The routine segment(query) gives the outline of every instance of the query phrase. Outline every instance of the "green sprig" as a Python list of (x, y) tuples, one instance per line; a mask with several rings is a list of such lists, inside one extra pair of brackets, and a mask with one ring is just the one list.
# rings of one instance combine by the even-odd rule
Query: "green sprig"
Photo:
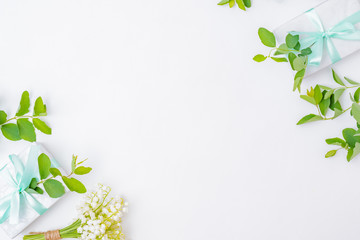
[(312, 52), (311, 47), (309, 47), (302, 49), (299, 40), (299, 35), (288, 34), (285, 39), (285, 43), (281, 43), (278, 47), (274, 33), (270, 31), (265, 28), (259, 28), (258, 33), (260, 39), (263, 45), (267, 47), (271, 48), (268, 55), (258, 54), (252, 59), (257, 62), (262, 62), (268, 59), (271, 59), (276, 62), (288, 62), (293, 70), (296, 71), (294, 81), (293, 92), (297, 89), (300, 91), (301, 84), (305, 75), (306, 70), (308, 63), (308, 57)]
[(235, 5), (236, 4), (237, 4), (239, 8), (245, 11), (246, 11), (246, 9), (251, 7), (251, 0), (222, 0), (217, 4), (220, 5), (226, 5), (228, 4), (230, 8), (234, 7)]
[(28, 114), (30, 111), (30, 99), (28, 91), (24, 91), (22, 94), (19, 107), (17, 112), (14, 117), (9, 118), (5, 111), (0, 110), (0, 123), (1, 131), (5, 138), (14, 141), (18, 141), (22, 139), (31, 142), (36, 142), (36, 135), (35, 128), (42, 132), (46, 134), (51, 135), (52, 131), (50, 127), (42, 120), (39, 118), (47, 115), (46, 106), (43, 102), (42, 98), (38, 97), (35, 102), (34, 107), (33, 114)]
[[(46, 154), (42, 153), (38, 158), (38, 162), (39, 170), (40, 180), (33, 178), (29, 186), (25, 191), (35, 194), (43, 194), (44, 190), (40, 186), (42, 185), (50, 197), (55, 198), (59, 198), (65, 194), (65, 189), (64, 185), (71, 191), (79, 193), (84, 193), (87, 191), (86, 188), (82, 182), (73, 177), (73, 175), (83, 175), (87, 174), (91, 172), (92, 168), (81, 166), (87, 159), (80, 162), (77, 161), (78, 157), (73, 154), (72, 163), (72, 169), (70, 174), (66, 175), (62, 174), (60, 170), (56, 168), (51, 167), (51, 160)], [(58, 181), (62, 179), (62, 182)]]

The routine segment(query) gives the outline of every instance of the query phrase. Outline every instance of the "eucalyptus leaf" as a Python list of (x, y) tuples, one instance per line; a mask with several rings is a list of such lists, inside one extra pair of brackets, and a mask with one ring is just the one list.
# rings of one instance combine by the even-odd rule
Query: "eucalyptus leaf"
[(62, 178), (65, 184), (71, 192), (72, 191), (79, 193), (86, 193), (87, 190), (86, 189), (84, 185), (78, 180), (74, 178), (70, 178), (63, 176)]
[(38, 161), (39, 171), (40, 177), (42, 180), (47, 178), (50, 174), (50, 170), (51, 164), (50, 158), (45, 154), (43, 153), (38, 157)]
[(59, 169), (55, 168), (50, 168), (49, 171), (52, 175), (53, 177), (62, 176), (62, 175)]
[(360, 105), (356, 103), (353, 103), (352, 106), (351, 111), (353, 116), (358, 123), (360, 123)]
[(296, 44), (297, 45), (299, 41), (299, 35), (295, 35), (289, 34), (286, 36), (286, 43), (287, 47), (292, 49), (295, 48)]
[(268, 30), (264, 28), (259, 28), (258, 33), (259, 36), (261, 41), (265, 46), (270, 47), (276, 47), (276, 40), (274, 34)]
[(360, 85), (360, 83), (352, 80), (346, 77), (343, 78), (349, 83), (353, 85)]
[(1, 129), (3, 136), (10, 140), (15, 141), (21, 140), (20, 134), (19, 133), (19, 129), (17, 125), (13, 123), (9, 123), (1, 126)]
[(40, 97), (38, 97), (35, 102), (34, 111), (34, 116), (45, 116), (47, 115), (46, 106), (43, 102), (42, 98)]
[(341, 79), (336, 72), (332, 69), (332, 72), (334, 81), (340, 85), (345, 86), (345, 85)]
[(325, 158), (329, 158), (335, 156), (337, 152), (337, 150), (332, 150), (328, 152), (327, 152), (325, 156)]
[(313, 114), (310, 114), (306, 116), (301, 119), (297, 124), (298, 125), (304, 124), (307, 123), (316, 121), (323, 120), (323, 118), (321, 116)]
[(337, 138), (329, 138), (331, 139), (326, 139), (326, 143), (330, 145), (335, 145), (343, 147), (345, 147), (346, 143), (343, 139)]
[(237, 3), (239, 8), (245, 11), (246, 11), (245, 5), (243, 1), (244, 0), (236, 0), (236, 4)]
[(300, 99), (301, 98), (305, 100), (314, 105), (316, 105), (316, 101), (315, 101), (314, 97), (311, 97), (307, 95), (300, 95)]
[(30, 102), (29, 93), (28, 91), (24, 91), (22, 94), (21, 100), (20, 101), (20, 105), (18, 110), (16, 114), (16, 116), (22, 116), (27, 113), (29, 112)]
[(7, 115), (4, 111), (0, 111), (0, 124), (4, 124), (7, 120)]
[(51, 135), (52, 131), (50, 127), (43, 121), (37, 118), (33, 118), (33, 123), (35, 127), (36, 128), (45, 134)]
[(35, 129), (33, 125), (28, 119), (24, 118), (22, 119), (18, 119), (17, 122), (20, 137), (25, 140), (31, 142), (35, 142), (36, 140), (36, 138)]
[(58, 198), (64, 195), (65, 193), (65, 189), (62, 183), (54, 179), (49, 179), (44, 182), (44, 186), (45, 190), (51, 198)]
[(88, 167), (81, 166), (77, 168), (76, 168), (74, 172), (76, 175), (83, 175), (87, 174), (91, 172), (92, 168)]
[(257, 62), (262, 62), (266, 60), (267, 58), (267, 57), (261, 54), (256, 55), (253, 59), (253, 60)]
[(285, 58), (273, 57), (270, 58), (276, 62), (287, 62), (289, 61)]

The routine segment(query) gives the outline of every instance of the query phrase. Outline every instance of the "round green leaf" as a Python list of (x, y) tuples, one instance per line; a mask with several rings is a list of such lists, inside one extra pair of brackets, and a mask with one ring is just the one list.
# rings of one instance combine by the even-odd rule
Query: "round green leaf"
[(40, 97), (38, 97), (35, 102), (34, 109), (34, 116), (45, 116), (47, 115), (46, 110), (46, 106), (43, 102), (42, 98)]
[(20, 104), (17, 114), (16, 112), (16, 116), (22, 116), (27, 113), (29, 112), (30, 102), (29, 93), (28, 91), (24, 91), (22, 94), (21, 101), (20, 99)]
[(59, 169), (55, 168), (50, 168), (49, 171), (53, 176), (53, 177), (62, 176), (62, 175)]
[(52, 131), (50, 127), (48, 127), (46, 123), (43, 121), (37, 118), (33, 118), (33, 123), (36, 128), (42, 132), (46, 134), (51, 135)]
[(51, 198), (58, 198), (64, 195), (65, 193), (65, 189), (62, 183), (54, 179), (49, 179), (44, 182), (44, 186), (45, 190)]
[(266, 60), (267, 58), (267, 57), (261, 54), (256, 55), (253, 59), (253, 60), (257, 62), (262, 62)]
[(0, 111), (0, 124), (1, 124), (5, 123), (7, 119), (7, 115), (4, 111)]
[(86, 191), (87, 191), (85, 187), (81, 182), (74, 178), (68, 178), (64, 176), (62, 178), (65, 184), (69, 189), (71, 191), (73, 191), (79, 193), (86, 193)]
[(38, 158), (38, 161), (39, 171), (41, 179), (45, 179), (49, 176), (50, 172), (51, 163), (50, 159), (46, 154), (42, 153)]
[(89, 173), (92, 169), (93, 168), (87, 167), (79, 166), (81, 167), (76, 168), (74, 172), (75, 174), (80, 175), (84, 175)]
[(294, 49), (297, 44), (298, 44), (299, 40), (299, 35), (295, 35), (289, 34), (286, 37), (286, 44), (288, 48)]
[(335, 156), (337, 152), (337, 150), (332, 150), (328, 152), (327, 152), (325, 156), (325, 158), (329, 158)]
[(32, 123), (27, 119), (19, 119), (18, 118), (17, 123), (19, 130), (19, 134), (21, 138), (27, 141), (31, 142), (35, 142), (36, 140), (35, 128), (34, 127)]
[(272, 47), (276, 47), (276, 40), (274, 34), (268, 30), (264, 28), (259, 28), (258, 33), (259, 36), (261, 41), (265, 46)]
[(19, 129), (17, 125), (13, 123), (8, 123), (10, 124), (6, 124), (1, 127), (1, 130), (3, 134), (6, 138), (10, 140), (15, 141), (21, 140), (21, 138), (19, 134)]

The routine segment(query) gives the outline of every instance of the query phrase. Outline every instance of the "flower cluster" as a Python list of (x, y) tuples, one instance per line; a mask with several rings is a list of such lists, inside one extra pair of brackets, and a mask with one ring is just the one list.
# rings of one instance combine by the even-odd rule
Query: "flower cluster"
[(124, 212), (127, 212), (127, 204), (121, 197), (110, 198), (109, 195), (111, 191), (110, 187), (98, 184), (96, 191), (94, 191), (85, 195), (84, 200), (78, 208), (78, 216), (81, 222), (81, 226), (76, 231), (81, 235), (80, 239), (87, 240), (110, 240), (114, 239), (122, 240), (126, 238), (122, 230), (121, 219)]

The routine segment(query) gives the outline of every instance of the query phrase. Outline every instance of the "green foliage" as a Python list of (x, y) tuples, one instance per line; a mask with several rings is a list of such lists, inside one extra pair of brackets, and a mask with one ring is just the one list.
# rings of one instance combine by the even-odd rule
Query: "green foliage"
[(239, 8), (245, 11), (246, 11), (246, 9), (251, 7), (251, 0), (222, 0), (217, 4), (220, 5), (224, 5), (228, 4), (230, 8), (234, 7), (236, 2), (236, 4), (237, 4)]
[[(280, 44), (277, 48), (276, 40), (274, 34), (268, 30), (264, 28), (259, 28), (258, 34), (261, 41), (264, 45), (271, 48), (271, 49), (268, 55), (258, 54), (252, 59), (257, 62), (262, 62), (267, 59), (271, 59), (277, 62), (289, 62), (291, 67), (296, 73), (294, 78), (294, 82), (293, 91), (298, 89), (300, 93), (300, 89), (303, 79), (305, 75), (308, 62), (308, 57), (312, 52), (311, 48), (309, 47), (301, 49), (301, 45), (299, 41), (299, 35), (295, 35), (289, 34), (286, 36), (285, 43)], [(275, 57), (275, 56), (284, 55), (281, 57)]]
[(78, 180), (70, 176), (77, 175), (83, 175), (87, 174), (91, 172), (92, 168), (83, 166), (82, 165), (87, 159), (80, 162), (77, 161), (78, 157), (73, 155), (71, 164), (72, 166), (72, 170), (70, 174), (66, 175), (62, 174), (58, 168), (52, 167), (50, 159), (46, 154), (42, 153), (38, 158), (39, 173), (40, 177), (40, 181), (34, 178), (26, 190), (27, 192), (35, 194), (43, 194), (43, 189), (39, 187), (42, 183), (49, 196), (53, 198), (57, 198), (63, 196), (65, 192), (64, 184), (71, 191), (79, 193), (86, 193), (86, 186)]
[[(30, 97), (28, 91), (24, 91), (22, 94), (18, 110), (15, 116), (9, 119), (5, 111), (0, 110), (0, 125), (1, 131), (4, 137), (12, 141), (17, 141), (22, 139), (31, 142), (36, 142), (36, 135), (35, 128), (42, 132), (46, 134), (51, 134), (51, 128), (42, 120), (39, 118), (47, 115), (46, 106), (43, 102), (42, 98), (38, 97), (35, 102), (33, 115), (25, 115), (30, 112)], [(16, 121), (16, 124), (11, 122)]]

